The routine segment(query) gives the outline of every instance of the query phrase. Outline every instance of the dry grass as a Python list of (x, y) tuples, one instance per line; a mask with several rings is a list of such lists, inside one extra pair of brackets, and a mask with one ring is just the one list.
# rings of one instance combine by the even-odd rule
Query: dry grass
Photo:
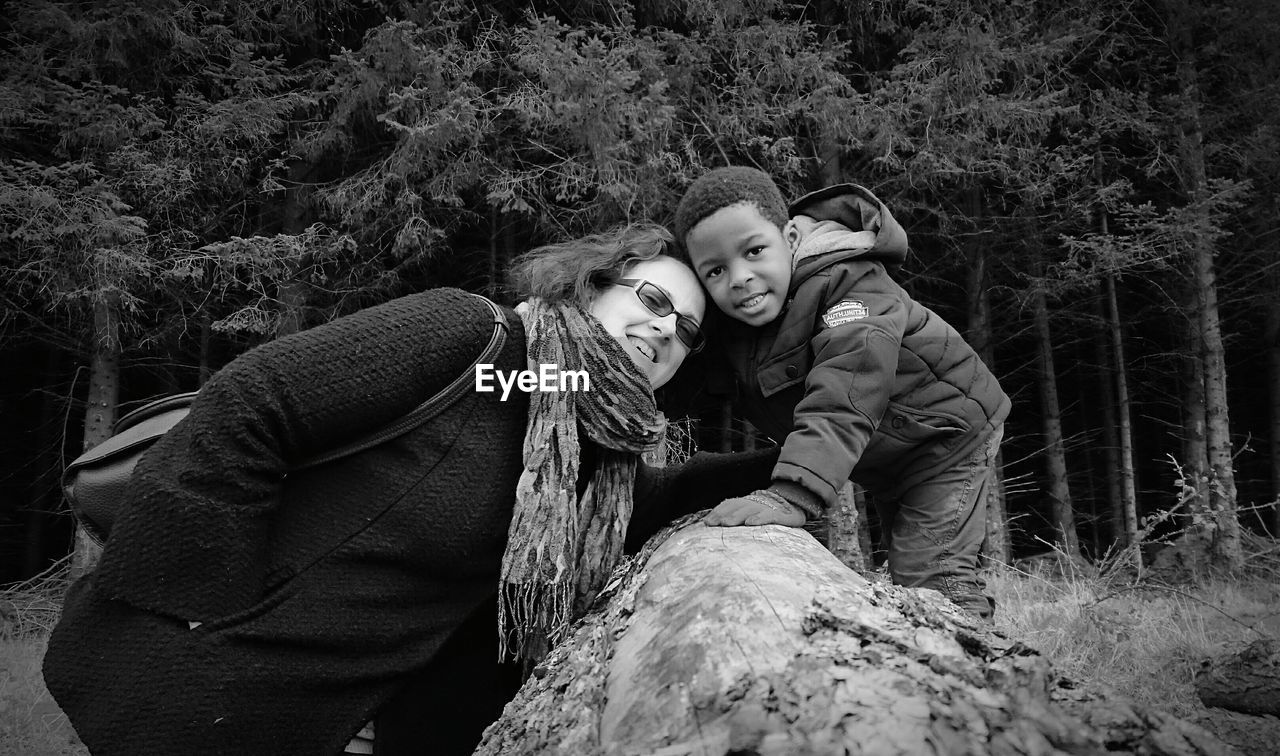
[(1047, 577), (1017, 573), (1011, 570), (993, 574), (988, 582), (998, 602), (997, 628), (1037, 649), (1051, 659), (1061, 674), (1089, 687), (1110, 687), (1133, 699), (1184, 714), (1199, 705), (1190, 683), (1201, 661), (1234, 641), (1258, 637), (1244, 626), (1213, 622), (1206, 616), (1211, 607), (1232, 614), (1244, 614), (1256, 607), (1232, 586), (1212, 585), (1197, 589), (1168, 592), (1148, 589), (1114, 592), (1088, 579)]
[(3, 637), (0, 641), (0, 754), (30, 756), (83, 756), (88, 753), (44, 686), (39, 669), (45, 646), (43, 638), (16, 639)]
[(0, 595), (0, 756), (84, 756), (88, 753), (44, 686), (40, 665), (49, 633), (58, 619), (61, 597), (65, 589), (67, 564), (65, 560), (41, 575), (23, 583), (7, 587)]
[[(1142, 705), (1158, 708), (1207, 728), (1245, 753), (1273, 753), (1274, 739), (1257, 751), (1257, 741), (1280, 733), (1280, 722), (1271, 717), (1252, 718), (1203, 706), (1195, 693), (1194, 676), (1206, 659), (1237, 649), (1260, 638), (1280, 638), (1280, 578), (1265, 559), (1252, 558), (1250, 572), (1232, 579), (1206, 578), (1194, 583), (1166, 584), (1151, 578), (1137, 580), (1123, 570), (1082, 573), (1053, 560), (1031, 569), (998, 568), (988, 575), (988, 584), (998, 603), (996, 626), (1006, 634), (1042, 651), (1062, 675), (1089, 689), (1113, 691)], [(1272, 550), (1275, 543), (1258, 539), (1254, 545)]]

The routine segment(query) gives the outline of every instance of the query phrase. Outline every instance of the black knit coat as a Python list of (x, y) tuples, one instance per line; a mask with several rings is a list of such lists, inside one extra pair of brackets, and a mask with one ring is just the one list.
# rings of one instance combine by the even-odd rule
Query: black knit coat
[[(323, 467), (285, 476), (296, 463), (371, 432), (403, 415), (469, 367), (492, 333), (492, 316), (482, 301), (459, 290), (438, 289), (405, 297), (261, 346), (233, 361), (204, 386), (189, 415), (146, 454), (134, 474), (127, 501), (95, 571), (74, 584), (44, 660), (45, 682), (93, 754), (336, 754), (365, 722), (377, 717), (378, 753), (467, 753), (519, 682), (497, 662), (494, 597), (520, 470), (528, 395), (468, 392), (433, 420), (398, 439)], [(633, 548), (673, 517), (767, 484), (769, 462), (750, 455), (698, 455), (681, 467), (640, 470), (629, 545)], [(493, 365), (503, 371), (525, 370), (525, 339), (520, 319), (507, 310), (510, 337)], [(590, 477), (588, 445), (581, 478)]]

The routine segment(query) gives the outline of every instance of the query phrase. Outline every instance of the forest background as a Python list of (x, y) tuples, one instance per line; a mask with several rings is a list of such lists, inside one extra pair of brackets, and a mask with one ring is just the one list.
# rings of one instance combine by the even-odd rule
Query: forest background
[[(1280, 8), (1273, 0), (844, 0), (449, 2), (378, 0), (28, 0), (7, 7), (0, 30), (0, 357), (0, 584), (32, 577), (69, 553), (73, 526), (57, 483), (64, 463), (106, 436), (115, 417), (159, 394), (197, 388), (209, 374), (252, 345), (424, 287), (457, 286), (511, 301), (501, 285), (504, 264), (522, 249), (630, 220), (668, 221), (684, 186), (706, 169), (731, 163), (768, 170), (791, 198), (833, 182), (858, 182), (876, 191), (908, 230), (913, 254), (898, 276), (911, 293), (965, 332), (1014, 399), (1003, 450), (1003, 486), (988, 552), (1002, 561), (1056, 547), (1100, 561), (1182, 532), (1210, 565), (1239, 568), (1242, 538), (1276, 535), (1280, 521)], [(688, 391), (677, 404), (696, 415), (695, 435), (702, 448), (742, 448), (757, 441), (726, 400)]]

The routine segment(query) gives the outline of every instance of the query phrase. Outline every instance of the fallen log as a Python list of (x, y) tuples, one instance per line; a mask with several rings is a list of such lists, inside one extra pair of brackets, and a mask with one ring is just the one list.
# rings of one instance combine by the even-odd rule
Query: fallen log
[(1194, 683), (1197, 694), (1206, 707), (1216, 707), (1253, 715), (1280, 715), (1280, 641), (1270, 638), (1261, 638), (1239, 650), (1205, 661), (1195, 676)]
[(907, 589), (865, 579), (843, 565), (803, 530), (777, 526), (714, 528), (687, 519), (660, 535), (618, 572), (591, 612), (539, 667), (498, 721), (489, 727), (476, 754), (577, 754), (677, 756), (741, 754), (974, 754), (1135, 753), (1180, 756), (1236, 753), (1206, 732), (1170, 716), (1085, 693), (1058, 679), (1044, 657), (967, 617), (935, 591)]

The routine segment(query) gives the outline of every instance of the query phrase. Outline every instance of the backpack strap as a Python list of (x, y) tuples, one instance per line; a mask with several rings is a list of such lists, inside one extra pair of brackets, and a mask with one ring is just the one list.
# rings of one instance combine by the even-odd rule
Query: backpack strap
[(505, 344), (509, 328), (505, 315), (499, 306), (487, 298), (479, 295), (473, 295), (480, 299), (489, 307), (493, 320), (493, 332), (488, 343), (476, 359), (451, 382), (416, 408), (387, 426), (361, 439), (307, 460), (291, 468), (290, 472), (295, 472), (324, 464), (374, 447), (399, 436), (419, 426), (451, 405), (474, 383), (476, 365), (492, 362)]

